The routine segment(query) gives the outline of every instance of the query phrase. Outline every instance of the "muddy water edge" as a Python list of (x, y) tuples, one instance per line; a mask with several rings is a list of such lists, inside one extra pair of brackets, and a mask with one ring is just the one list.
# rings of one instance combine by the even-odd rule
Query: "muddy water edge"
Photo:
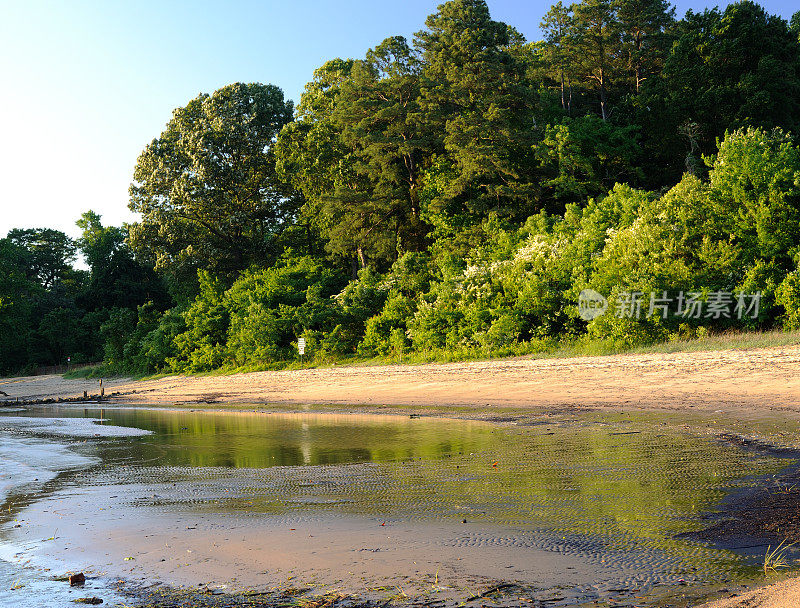
[[(77, 569), (91, 569), (93, 589), (111, 605), (122, 600), (111, 581), (126, 579), (130, 603), (157, 605), (288, 605), (322, 597), (350, 604), (503, 605), (687, 605), (765, 581), (762, 562), (768, 546), (799, 534), (794, 519), (800, 494), (797, 470), (800, 424), (792, 413), (765, 412), (733, 416), (728, 413), (607, 412), (510, 414), (501, 422), (335, 412), (198, 411), (137, 408), (87, 407), (35, 408), (0, 413), (4, 455), (3, 489), (0, 578), (16, 580), (0, 593), (0, 603), (65, 589), (53, 576)], [(793, 547), (784, 558), (790, 564), (796, 557)]]

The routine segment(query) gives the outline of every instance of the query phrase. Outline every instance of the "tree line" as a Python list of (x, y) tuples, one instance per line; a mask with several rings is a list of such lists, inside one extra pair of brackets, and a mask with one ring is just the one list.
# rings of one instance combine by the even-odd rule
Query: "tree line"
[[(528, 42), (513, 26), (493, 20), (484, 0), (452, 0), (441, 5), (412, 39), (389, 37), (358, 59), (332, 59), (316, 70), (296, 106), (273, 84), (236, 83), (189, 101), (137, 158), (129, 205), (142, 219), (126, 227), (105, 227), (91, 210), (77, 221), (83, 235), (74, 242), (55, 229), (13, 230), (0, 242), (0, 369), (7, 373), (46, 364), (100, 360), (129, 371), (199, 371), (225, 366), (271, 365), (294, 359), (296, 339), (303, 336), (317, 361), (431, 351), (496, 353), (533, 351), (561, 340), (600, 340), (620, 348), (737, 327), (800, 327), (800, 149), (800, 11), (788, 22), (748, 0), (678, 18), (666, 0), (589, 0), (553, 5), (542, 19), (543, 40)], [(578, 295), (588, 289), (608, 297), (612, 312), (588, 321), (579, 314)], [(662, 301), (692, 297), (698, 314), (673, 314), (649, 306), (653, 293)], [(744, 294), (761, 296), (756, 314), (735, 314)], [(721, 296), (732, 306), (727, 312), (707, 313)], [(90, 270), (71, 267), (79, 251)]]

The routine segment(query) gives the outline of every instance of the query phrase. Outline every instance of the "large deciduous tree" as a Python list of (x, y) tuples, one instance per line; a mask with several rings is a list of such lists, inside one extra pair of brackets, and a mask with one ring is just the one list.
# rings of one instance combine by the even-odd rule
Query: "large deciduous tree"
[(13, 244), (18, 246), (24, 257), (26, 270), (29, 278), (37, 282), (45, 289), (51, 289), (72, 269), (71, 265), (76, 257), (76, 246), (73, 240), (62, 232), (54, 229), (45, 228), (43, 229), (13, 229), (9, 231), (6, 238)]
[(130, 192), (130, 210), (143, 214), (141, 221), (130, 227), (130, 242), (136, 251), (152, 259), (157, 269), (167, 271), (180, 280), (196, 276), (196, 269), (208, 269), (222, 276), (230, 277), (254, 263), (268, 263), (274, 256), (273, 240), (292, 218), (296, 207), (295, 197), (276, 176), (272, 145), (280, 129), (291, 120), (293, 106), (274, 85), (236, 83), (219, 89), (211, 95), (201, 94), (184, 107), (176, 109), (164, 132), (147, 147), (138, 159)]
[(134, 308), (149, 301), (153, 302), (161, 309), (168, 307), (169, 301), (164, 285), (152, 268), (137, 261), (126, 241), (127, 232), (124, 228), (103, 226), (100, 215), (91, 210), (84, 213), (76, 223), (83, 233), (76, 243), (90, 268), (89, 280), (78, 299), (79, 304), (90, 311), (115, 308)]

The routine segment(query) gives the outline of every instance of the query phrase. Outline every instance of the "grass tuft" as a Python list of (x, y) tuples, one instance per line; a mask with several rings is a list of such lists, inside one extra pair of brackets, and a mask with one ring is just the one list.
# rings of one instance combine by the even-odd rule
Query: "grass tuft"
[(790, 567), (790, 562), (788, 559), (789, 550), (797, 543), (787, 543), (785, 538), (778, 546), (773, 549), (769, 545), (765, 555), (764, 562), (764, 572), (766, 576), (770, 571), (775, 572), (779, 569)]

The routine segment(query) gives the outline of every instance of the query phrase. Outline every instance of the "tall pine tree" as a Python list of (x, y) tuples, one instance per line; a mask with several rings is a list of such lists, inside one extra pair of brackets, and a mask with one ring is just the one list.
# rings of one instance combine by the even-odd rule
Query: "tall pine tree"
[(492, 20), (484, 0), (453, 0), (440, 6), (438, 12), (427, 18), (425, 31), (417, 33), (417, 45), (422, 51), (425, 65), (421, 83), (421, 118), (440, 151), (446, 154), (454, 170), (452, 179), (445, 190), (442, 203), (456, 201), (479, 218), (491, 210), (519, 217), (529, 215), (535, 189), (531, 182), (532, 146), (535, 140), (533, 105), (533, 89), (527, 79), (527, 66), (521, 53), (513, 52), (513, 45), (521, 44), (520, 36), (506, 24)]

